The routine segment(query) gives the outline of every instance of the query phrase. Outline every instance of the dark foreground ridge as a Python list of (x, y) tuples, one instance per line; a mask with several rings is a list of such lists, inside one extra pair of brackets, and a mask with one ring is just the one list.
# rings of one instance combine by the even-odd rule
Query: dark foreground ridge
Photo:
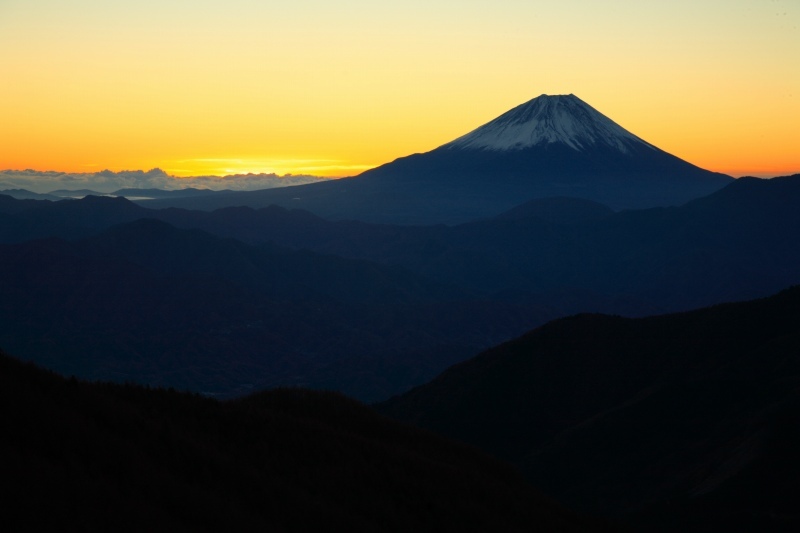
[(11, 358), (0, 352), (0, 472), (4, 530), (203, 531), (599, 531), (604, 529), (560, 507), (523, 482), (510, 468), (472, 449), (386, 419), (361, 404), (337, 394), (296, 390), (279, 390), (225, 403), (194, 395), (130, 385), (93, 384), (65, 378)]
[(648, 531), (800, 531), (800, 458), (800, 286), (768, 298), (744, 303), (720, 305), (691, 312), (640, 319), (588, 314), (557, 320), (450, 369), (433, 381), (379, 406), (383, 412), (475, 445), (517, 464), (532, 483), (563, 502), (582, 510), (624, 517)]

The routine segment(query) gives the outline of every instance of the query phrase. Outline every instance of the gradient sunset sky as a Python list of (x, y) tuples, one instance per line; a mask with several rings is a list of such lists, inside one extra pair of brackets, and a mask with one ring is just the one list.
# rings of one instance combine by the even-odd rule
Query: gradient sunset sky
[(347, 176), (412, 153), (430, 151), (539, 94), (573, 93), (644, 140), (701, 167), (734, 175), (770, 176), (800, 172), (800, 0), (642, 1), (421, 0), (375, 1), (135, 0), (0, 0), (0, 168), (88, 172), (159, 167), (176, 176), (267, 172)]

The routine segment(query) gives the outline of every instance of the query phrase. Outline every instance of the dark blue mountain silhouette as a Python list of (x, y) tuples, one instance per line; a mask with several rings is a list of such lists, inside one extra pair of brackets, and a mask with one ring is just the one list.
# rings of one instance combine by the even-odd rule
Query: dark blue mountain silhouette
[(585, 314), (555, 321), (449, 369), (430, 383), (380, 405), (381, 412), (478, 446), (517, 464), (532, 482), (564, 502), (581, 509), (627, 517), (644, 531), (740, 532), (796, 530), (800, 522), (798, 510), (800, 463), (796, 452), (800, 438), (800, 286), (762, 300), (717, 306), (680, 314), (637, 319)]
[[(20, 356), (45, 353), (38, 343), (58, 339), (61, 348), (84, 348), (89, 342), (110, 347), (93, 353), (99, 357), (128, 353), (134, 361), (144, 348), (127, 349), (131, 342), (147, 342), (149, 352), (211, 354), (204, 349), (216, 345), (216, 353), (257, 354), (257, 337), (246, 337), (245, 345), (230, 341), (244, 331), (235, 324), (257, 323), (276, 340), (268, 350), (276, 355), (221, 380), (228, 390), (258, 374), (265, 383), (298, 383), (347, 391), (365, 399), (376, 399), (418, 383), (450, 364), (550, 319), (584, 310), (638, 316), (764, 296), (800, 281), (800, 255), (796, 228), (800, 226), (800, 175), (769, 180), (739, 179), (720, 191), (682, 206), (614, 213), (590, 201), (561, 198), (534, 200), (497, 217), (456, 226), (391, 226), (349, 221), (328, 221), (307, 212), (280, 208), (226, 208), (214, 212), (143, 209), (124, 199), (96, 198), (58, 202), (17, 201), (0, 197), (0, 241), (15, 242), (51, 236), (84, 239), (78, 243), (37, 243), (3, 248), (5, 332)], [(163, 309), (171, 322), (153, 321), (141, 332), (122, 318), (113, 330), (120, 334), (92, 338), (99, 317), (148, 316), (149, 306)], [(172, 374), (184, 387), (224, 373), (208, 358), (203, 380), (185, 381), (186, 360), (175, 361)], [(142, 221), (92, 238), (120, 222), (157, 217), (181, 228), (197, 228), (246, 243)], [(197, 322), (173, 320), (182, 316), (198, 317), (193, 306), (202, 303), (215, 311)], [(136, 375), (139, 380), (162, 379), (163, 375), (151, 369)], [(205, 342), (181, 344), (180, 328)], [(33, 315), (51, 326), (45, 332), (34, 325)], [(126, 270), (131, 262), (144, 267), (143, 271)], [(212, 339), (207, 336), (225, 329), (232, 332)], [(213, 316), (223, 327), (212, 329)]]
[(631, 134), (574, 95), (543, 95), (513, 109), (466, 135), (429, 152), (401, 158), (352, 178), (288, 188), (210, 196), (202, 199), (159, 200), (151, 205), (209, 209), (233, 205), (266, 206), (272, 204), (309, 210), (324, 217), (404, 224), (455, 223), (496, 215), (529, 199), (556, 196), (576, 197), (601, 202), (615, 209), (676, 205), (710, 193), (729, 183), (732, 178), (701, 169), (663, 151)]
[(380, 399), (424, 381), (455, 361), (520, 332), (548, 317), (547, 308), (490, 301), (451, 285), (434, 282), (401, 268), (270, 245), (253, 246), (196, 230), (181, 230), (161, 221), (141, 219), (74, 242), (52, 238), (0, 246), (0, 342), (20, 356), (65, 373), (94, 379), (132, 381), (231, 396), (257, 388), (280, 385), (304, 385), (341, 390), (364, 399)]

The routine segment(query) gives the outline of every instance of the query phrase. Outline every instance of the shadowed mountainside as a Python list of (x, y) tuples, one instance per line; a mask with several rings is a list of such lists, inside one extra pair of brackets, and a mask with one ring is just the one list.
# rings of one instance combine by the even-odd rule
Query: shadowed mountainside
[(800, 288), (795, 287), (766, 299), (718, 306), (680, 314), (634, 319), (597, 315), (581, 315), (555, 321), (449, 369), (431, 382), (378, 406), (384, 413), (480, 447), (519, 466), (530, 481), (571, 506), (627, 518), (647, 531), (793, 531), (800, 523), (796, 504), (800, 499), (800, 464), (795, 453), (800, 441)]
[(367, 399), (383, 398), (426, 380), (461, 358), (527, 329), (551, 312), (545, 308), (482, 300), (456, 287), (430, 281), (400, 268), (266, 245), (252, 246), (195, 230), (179, 230), (161, 221), (139, 220), (78, 241), (51, 239), (0, 246), (0, 340), (17, 355), (64, 373), (95, 379), (139, 382), (224, 395), (284, 384), (334, 388)]
[(800, 282), (800, 255), (796, 228), (800, 227), (800, 175), (766, 180), (742, 178), (713, 194), (678, 207), (612, 213), (598, 204), (574, 199), (548, 199), (529, 202), (498, 217), (455, 226), (400, 227), (347, 222), (331, 223), (299, 211), (230, 209), (206, 215), (169, 210), (159, 214), (179, 226), (198, 224), (208, 230), (247, 240), (271, 241), (288, 246), (401, 266), (432, 279), (483, 292), (521, 294), (553, 306), (570, 298), (581, 300), (573, 309), (640, 315), (689, 309), (721, 302), (761, 297)]
[(295, 531), (610, 531), (608, 527), (569, 512), (531, 488), (507, 466), (465, 446), (392, 421), (341, 395), (300, 390), (278, 390), (224, 403), (188, 394), (129, 385), (93, 384), (63, 378), (0, 354), (0, 413), (4, 426), (0, 436), (0, 496), (4, 504), (3, 527), (10, 531), (46, 530)]
[[(114, 224), (144, 217), (159, 218), (181, 228), (195, 228), (256, 244), (266, 242), (402, 267), (435, 280), (485, 294), (504, 293), (518, 301), (526, 298), (566, 312), (580, 310), (638, 315), (688, 309), (720, 302), (765, 296), (800, 281), (800, 247), (796, 246), (796, 228), (800, 226), (800, 175), (766, 180), (744, 177), (715, 193), (682, 206), (613, 213), (597, 204), (574, 199), (547, 199), (531, 201), (498, 217), (455, 226), (402, 227), (351, 222), (330, 222), (303, 211), (288, 211), (278, 207), (260, 209), (228, 208), (210, 213), (169, 209), (159, 211), (141, 209), (123, 199), (90, 198), (77, 202), (40, 203), (40, 208), (23, 210), (9, 201), (0, 236), (4, 242), (20, 242), (30, 238), (56, 235), (68, 238), (91, 235)], [(559, 304), (573, 299), (575, 306)]]
[[(531, 201), (499, 217), (456, 226), (402, 227), (351, 222), (330, 222), (306, 212), (271, 209), (230, 208), (213, 212), (144, 209), (122, 198), (97, 198), (57, 202), (18, 201), (0, 196), (0, 239), (19, 244), (2, 246), (2, 342), (20, 356), (65, 372), (93, 378), (139, 381), (226, 394), (246, 392), (250, 386), (298, 385), (342, 390), (367, 401), (381, 399), (431, 378), (446, 367), (554, 318), (578, 312), (600, 312), (639, 316), (764, 296), (800, 281), (800, 256), (796, 228), (800, 227), (800, 175), (770, 180), (741, 179), (714, 194), (679, 207), (613, 213), (592, 201), (558, 198)], [(143, 221), (142, 217), (158, 217), (182, 228), (197, 228), (252, 244)], [(29, 238), (54, 235), (78, 240), (22, 242)], [(109, 230), (109, 225), (141, 220)]]

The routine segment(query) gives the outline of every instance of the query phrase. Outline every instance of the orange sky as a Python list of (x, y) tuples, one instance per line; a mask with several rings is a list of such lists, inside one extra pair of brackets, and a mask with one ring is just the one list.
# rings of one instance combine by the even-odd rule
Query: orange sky
[(432, 150), (539, 94), (573, 93), (638, 136), (701, 167), (734, 175), (778, 175), (800, 171), (800, 4), (795, 1), (589, 1), (542, 2), (515, 0), (407, 0), (400, 2), (297, 0), (293, 2), (150, 0), (111, 2), (96, 0), (2, 0), (0, 8), (0, 169), (58, 170), (72, 172), (160, 168), (177, 176), (266, 172), (345, 176), (411, 153)]

